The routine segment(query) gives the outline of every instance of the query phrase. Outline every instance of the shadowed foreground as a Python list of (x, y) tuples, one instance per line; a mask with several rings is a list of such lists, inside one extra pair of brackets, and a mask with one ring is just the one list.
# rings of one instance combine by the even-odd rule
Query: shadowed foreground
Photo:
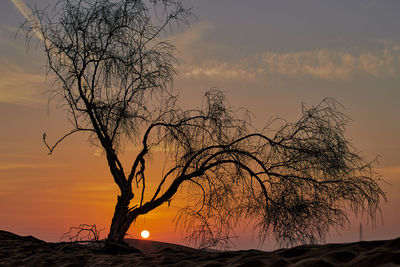
[(331, 244), (319, 246), (301, 246), (288, 249), (283, 249), (272, 252), (264, 252), (255, 250), (224, 252), (209, 252), (172, 244), (152, 241), (138, 240), (126, 240), (142, 252), (115, 255), (104, 253), (99, 249), (91, 248), (81, 245), (62, 243), (48, 243), (30, 236), (24, 237), (5, 231), (0, 231), (0, 266), (364, 266), (400, 266), (400, 238), (392, 240), (362, 242), (343, 244)]

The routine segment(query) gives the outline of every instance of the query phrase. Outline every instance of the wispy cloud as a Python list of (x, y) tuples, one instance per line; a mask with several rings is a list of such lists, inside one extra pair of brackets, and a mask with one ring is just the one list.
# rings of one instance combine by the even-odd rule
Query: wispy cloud
[[(25, 40), (17, 39), (14, 38), (18, 28), (6, 25), (0, 25), (0, 41), (2, 45), (0, 49), (1, 56), (0, 61), (0, 102), (29, 106), (33, 106), (39, 103), (42, 104), (46, 100), (40, 95), (44, 90), (45, 75), (40, 74), (40, 63), (43, 57), (33, 50), (28, 58)], [(21, 11), (25, 17), (29, 15), (30, 9), (21, 1), (15, 0), (11, 2)]]
[(31, 14), (31, 9), (23, 2), (25, 1), (19, 0), (11, 0), (11, 1), (14, 5), (21, 13), (25, 18), (28, 18)]
[[(33, 16), (32, 11), (25, 3), (23, 0), (11, 0), (11, 1), (14, 5), (29, 22), (34, 28), (37, 28), (40, 24), (40, 22), (37, 17)], [(39, 39), (43, 40), (43, 38), (41, 34), (37, 31), (35, 31), (36, 34)]]
[(180, 69), (183, 76), (187, 78), (210, 78), (220, 80), (226, 80), (224, 79), (233, 80), (256, 80), (258, 74), (262, 74), (264, 71), (264, 69), (258, 70), (254, 66), (238, 64), (229, 64), (231, 63), (215, 60), (211, 60), (196, 64), (193, 63), (189, 64), (182, 64), (182, 67)]
[(0, 163), (0, 171), (4, 170), (21, 169), (23, 168), (24, 169), (28, 168), (33, 169), (53, 168), (59, 167), (64, 165), (56, 164), (50, 165), (42, 164), (24, 163)]
[(171, 36), (169, 39), (173, 44), (177, 46), (179, 50), (186, 50), (192, 46), (199, 43), (204, 38), (206, 34), (210, 32), (215, 28), (213, 24), (209, 22), (205, 21), (204, 21), (192, 25), (190, 28), (182, 33)]
[(184, 59), (179, 69), (182, 77), (188, 78), (247, 81), (264, 81), (276, 78), (312, 79), (335, 80), (346, 80), (357, 78), (361, 75), (365, 75), (376, 78), (383, 78), (396, 77), (400, 71), (400, 45), (392, 44), (391, 46), (371, 51), (367, 50), (354, 52), (325, 49), (280, 53), (268, 51), (252, 55), (248, 55), (240, 58), (233, 56), (229, 61), (216, 58), (213, 59), (190, 56)]
[[(342, 81), (358, 79), (362, 76), (367, 76), (379, 79), (397, 77), (400, 70), (400, 44), (387, 40), (369, 40), (365, 43), (353, 42), (344, 49), (338, 48), (334, 49), (322, 47), (308, 50), (295, 50), (284, 52), (269, 51), (268, 49), (252, 52), (248, 49), (220, 44), (209, 38), (219, 31), (218, 26), (210, 22), (200, 22), (189, 28), (183, 33), (173, 36), (171, 41), (183, 52), (178, 69), (183, 78), (204, 80), (209, 79), (215, 80), (250, 81), (264, 82), (275, 78), (308, 79), (316, 79)], [(369, 5), (373, 6), (376, 1), (369, 1)], [(259, 49), (263, 44), (258, 44)], [(236, 49), (237, 53), (232, 49)]]
[(265, 69), (266, 73), (273, 74), (296, 77), (312, 77), (324, 79), (348, 79), (357, 74), (365, 74), (373, 76), (377, 78), (382, 77), (394, 76), (399, 69), (400, 65), (400, 59), (398, 56), (399, 48), (395, 46), (390, 49), (385, 49), (374, 52), (367, 51), (354, 54), (347, 52), (326, 50), (304, 51), (278, 54), (276, 53), (266, 52), (261, 55), (261, 64)]
[(16, 104), (31, 105), (37, 103), (43, 103), (44, 101), (40, 96), (39, 92), (43, 92), (44, 77), (45, 76), (31, 73), (15, 65), (9, 64), (3, 60), (0, 60), (0, 76), (2, 77), (0, 80), (0, 102), (11, 103)]

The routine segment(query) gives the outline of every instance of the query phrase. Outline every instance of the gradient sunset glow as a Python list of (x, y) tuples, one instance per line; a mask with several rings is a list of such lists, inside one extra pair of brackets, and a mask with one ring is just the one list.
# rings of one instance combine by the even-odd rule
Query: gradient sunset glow
[[(184, 108), (198, 107), (202, 96), (208, 88), (217, 87), (223, 90), (234, 107), (245, 107), (254, 113), (254, 124), (260, 128), (267, 121), (278, 116), (293, 122), (301, 115), (301, 103), (316, 104), (326, 97), (333, 97), (346, 107), (344, 111), (353, 119), (346, 134), (367, 159), (378, 157), (380, 164), (377, 170), (386, 183), (381, 183), (389, 202), (382, 206), (382, 220), (378, 213), (375, 229), (363, 216), (351, 217), (352, 225), (339, 233), (332, 231), (327, 242), (350, 242), (359, 240), (359, 225), (363, 225), (363, 240), (386, 239), (400, 237), (400, 218), (396, 209), (400, 203), (400, 122), (400, 37), (398, 33), (400, 3), (396, 1), (354, 1), (350, 2), (293, 1), (255, 1), (250, 5), (238, 0), (228, 1), (187, 1), (187, 6), (193, 6), (197, 18), (190, 27), (180, 25), (170, 39), (180, 52), (177, 56), (180, 62), (174, 86), (180, 91), (180, 103)], [(45, 6), (51, 1), (29, 0), (9, 0), (0, 2), (0, 126), (0, 229), (56, 242), (71, 227), (82, 223), (93, 224), (108, 231), (118, 191), (109, 172), (104, 155), (88, 143), (85, 134), (73, 136), (61, 144), (50, 157), (41, 139), (43, 132), (47, 133), (49, 141), (53, 141), (69, 130), (65, 113), (56, 109), (57, 103), (46, 104), (48, 95), (42, 93), (52, 88), (51, 75), (46, 80), (44, 55), (33, 39), (27, 52), (24, 36), (15, 35), (21, 22), (29, 15), (29, 6)], [(140, 237), (141, 229), (151, 229), (152, 240), (182, 243), (179, 230), (175, 229), (174, 216), (185, 200), (177, 197), (171, 203), (139, 218), (128, 232), (133, 237)], [(258, 243), (252, 240), (251, 229), (245, 229), (245, 222), (238, 227), (237, 249), (256, 248)], [(152, 159), (149, 188), (155, 187), (163, 169), (161, 154)], [(129, 163), (139, 150), (133, 145), (128, 145), (124, 152), (124, 161)], [(267, 242), (261, 249), (274, 249), (274, 243)]]

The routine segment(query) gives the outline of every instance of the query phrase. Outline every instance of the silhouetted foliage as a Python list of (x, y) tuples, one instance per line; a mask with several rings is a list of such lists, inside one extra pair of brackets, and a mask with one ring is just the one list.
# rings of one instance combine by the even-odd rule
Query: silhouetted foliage
[[(57, 83), (51, 97), (58, 97), (60, 106), (68, 112), (72, 129), (52, 146), (43, 139), (50, 152), (66, 137), (75, 132), (88, 132), (93, 143), (104, 150), (112, 176), (120, 191), (107, 241), (111, 243), (121, 243), (131, 224), (140, 216), (171, 200), (184, 184), (190, 187), (188, 206), (180, 211), (177, 218), (188, 239), (200, 247), (227, 246), (238, 221), (245, 218), (254, 222), (260, 241), (271, 234), (282, 244), (322, 241), (330, 227), (342, 227), (347, 221), (347, 210), (367, 212), (373, 219), (384, 194), (378, 185), (372, 162), (365, 161), (353, 147), (344, 134), (348, 119), (334, 100), (327, 98), (317, 106), (303, 107), (301, 119), (294, 123), (282, 122), (278, 130), (273, 131), (270, 124), (260, 131), (252, 127), (247, 111), (236, 111), (230, 107), (221, 91), (213, 89), (206, 93), (201, 108), (183, 111), (177, 104), (171, 86), (175, 70), (174, 46), (166, 41), (166, 32), (172, 22), (186, 22), (192, 13), (183, 7), (180, 0), (154, 0), (150, 1), (132, 0), (61, 0), (49, 11), (34, 10), (34, 17), (22, 27), (27, 33), (40, 35), (47, 56), (50, 73), (55, 74)], [(166, 153), (166, 169), (155, 192), (147, 192), (146, 175), (150, 156), (160, 149)], [(130, 141), (142, 148), (129, 167), (125, 170), (120, 160), (121, 148)]]

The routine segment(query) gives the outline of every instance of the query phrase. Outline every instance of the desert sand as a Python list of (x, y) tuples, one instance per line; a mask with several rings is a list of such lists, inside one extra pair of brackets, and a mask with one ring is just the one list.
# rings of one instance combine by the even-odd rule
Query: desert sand
[(255, 250), (247, 250), (223, 252), (213, 252), (195, 249), (183, 246), (153, 241), (132, 239), (126, 240), (129, 244), (140, 250), (139, 252), (124, 254), (108, 254), (100, 249), (82, 245), (67, 243), (49, 243), (30, 236), (21, 236), (5, 231), (0, 231), (0, 266), (188, 266), (192, 267), (199, 266), (293, 266), (400, 266), (400, 238), (391, 240), (358, 242), (354, 243), (300, 246), (288, 249), (282, 249), (271, 252), (266, 252)]

